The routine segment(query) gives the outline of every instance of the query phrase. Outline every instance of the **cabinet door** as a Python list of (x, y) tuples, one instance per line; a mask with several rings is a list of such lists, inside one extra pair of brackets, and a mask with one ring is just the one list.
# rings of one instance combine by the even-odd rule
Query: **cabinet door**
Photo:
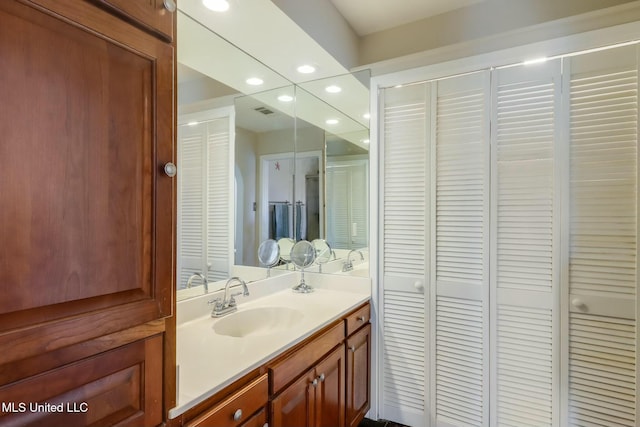
[(370, 393), (371, 357), (371, 325), (368, 324), (352, 336), (348, 338), (347, 342), (346, 375), (346, 425), (349, 427), (357, 426), (369, 409), (370, 405), (369, 400)]
[(0, 425), (29, 427), (48, 426), (80, 427), (89, 425), (100, 426), (157, 426), (163, 421), (162, 408), (162, 355), (163, 337), (159, 334), (146, 339), (137, 341), (97, 355), (0, 387), (0, 400), (2, 407), (0, 414)]
[(318, 383), (316, 390), (315, 411), (315, 427), (340, 427), (344, 426), (345, 414), (345, 374), (344, 345), (341, 345), (322, 361), (318, 363), (315, 370)]
[(0, 332), (1, 364), (50, 351), (157, 319), (171, 314), (173, 276), (173, 181), (163, 173), (163, 164), (173, 160), (173, 48), (87, 2), (66, 2), (38, 0), (37, 4), (12, 1), (0, 1), (0, 51), (2, 55), (0, 130), (4, 138), (0, 147), (1, 188), (0, 233), (3, 242), (0, 248)]
[[(96, 0), (108, 7), (115, 10), (138, 23), (144, 28), (153, 32), (169, 40), (173, 40), (174, 32), (173, 17), (177, 11), (169, 11), (171, 1), (165, 0)], [(176, 1), (173, 1), (174, 6)]]
[(310, 370), (294, 383), (286, 388), (275, 398), (271, 401), (271, 421), (274, 426), (283, 427), (312, 427), (314, 418), (314, 407), (317, 384), (314, 370)]

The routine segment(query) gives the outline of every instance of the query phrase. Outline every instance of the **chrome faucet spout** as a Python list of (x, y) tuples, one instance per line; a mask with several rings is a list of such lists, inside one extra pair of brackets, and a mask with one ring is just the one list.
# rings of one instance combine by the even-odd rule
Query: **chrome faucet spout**
[[(229, 298), (229, 291), (231, 287), (230, 285), (234, 282), (238, 282), (238, 285), (242, 286), (243, 290), (242, 295), (245, 296), (249, 296), (249, 292), (245, 281), (236, 276), (229, 278), (225, 286), (225, 290), (224, 295), (223, 304), (230, 304), (233, 299), (233, 295)], [(238, 293), (234, 295), (239, 295)]]
[[(229, 279), (226, 283), (222, 300), (218, 298), (207, 302), (214, 305), (211, 316), (214, 317), (220, 317), (235, 311), (237, 310), (237, 304), (234, 297), (240, 295), (249, 296), (249, 290), (244, 280), (234, 276)], [(236, 286), (242, 286), (243, 291), (235, 294), (230, 294), (230, 289), (235, 281), (237, 282)]]
[(198, 277), (202, 280), (204, 288), (204, 293), (207, 294), (208, 292), (208, 281), (206, 277), (203, 274), (199, 273), (193, 273), (189, 278), (186, 285), (187, 289), (192, 287), (192, 283), (194, 278)]
[(349, 260), (350, 260), (351, 254), (355, 252), (356, 253), (360, 254), (360, 260), (363, 261), (364, 261), (364, 257), (363, 253), (359, 250), (351, 250), (348, 255), (347, 258)]

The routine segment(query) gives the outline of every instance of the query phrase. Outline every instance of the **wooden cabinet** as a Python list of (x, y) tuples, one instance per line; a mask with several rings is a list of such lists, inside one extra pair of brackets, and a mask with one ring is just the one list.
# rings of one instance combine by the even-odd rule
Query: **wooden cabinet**
[(342, 427), (344, 423), (344, 398), (345, 394), (344, 379), (344, 347), (341, 345), (292, 384), (284, 389), (278, 396), (273, 399), (271, 409), (273, 426), (290, 427)]
[(370, 389), (371, 367), (371, 326), (368, 322), (364, 327), (347, 338), (346, 345), (347, 352), (346, 361), (346, 423), (347, 427), (352, 427), (357, 426), (364, 417), (370, 407)]
[[(174, 46), (87, 0), (8, 0), (0, 2), (0, 49), (2, 66), (0, 116), (0, 168), (2, 172), (0, 223), (0, 294), (0, 395), (8, 398), (20, 391), (25, 403), (88, 402), (88, 411), (81, 419), (65, 410), (50, 422), (61, 425), (104, 424), (155, 425), (162, 422), (163, 345), (172, 338), (166, 332), (164, 319), (173, 314), (175, 182), (162, 172), (165, 162), (174, 162)], [(34, 415), (28, 411), (11, 415), (22, 418), (16, 423), (28, 425)], [(10, 422), (3, 412), (0, 424)]]

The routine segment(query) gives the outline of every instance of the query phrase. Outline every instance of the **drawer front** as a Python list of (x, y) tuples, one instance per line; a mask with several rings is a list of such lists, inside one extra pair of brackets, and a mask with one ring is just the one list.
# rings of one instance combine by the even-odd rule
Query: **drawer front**
[(185, 425), (189, 427), (212, 427), (216, 426), (225, 427), (231, 427), (240, 426), (250, 421), (253, 421), (251, 415), (267, 405), (268, 399), (268, 376), (265, 374), (230, 396), (200, 416)]
[(370, 322), (370, 305), (368, 302), (367, 304), (351, 314), (347, 316), (346, 321), (346, 332), (347, 336), (351, 335), (354, 332), (366, 324)]
[(309, 343), (286, 358), (279, 360), (269, 368), (272, 378), (272, 394), (278, 393), (284, 387), (305, 371), (336, 346), (342, 342), (344, 338), (344, 327), (342, 321), (318, 337), (314, 339)]

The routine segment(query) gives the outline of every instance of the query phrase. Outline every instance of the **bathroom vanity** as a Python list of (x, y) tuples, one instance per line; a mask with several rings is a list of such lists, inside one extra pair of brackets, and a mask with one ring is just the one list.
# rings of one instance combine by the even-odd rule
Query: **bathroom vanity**
[(369, 409), (371, 344), (370, 307), (370, 279), (310, 275), (316, 289), (311, 294), (300, 294), (290, 291), (300, 275), (291, 274), (248, 284), (253, 297), (238, 298), (238, 311), (216, 320), (210, 317), (210, 308), (205, 305), (214, 295), (208, 295), (179, 303), (177, 336), (178, 388), (178, 405), (169, 412), (168, 426), (207, 426), (356, 426)]

